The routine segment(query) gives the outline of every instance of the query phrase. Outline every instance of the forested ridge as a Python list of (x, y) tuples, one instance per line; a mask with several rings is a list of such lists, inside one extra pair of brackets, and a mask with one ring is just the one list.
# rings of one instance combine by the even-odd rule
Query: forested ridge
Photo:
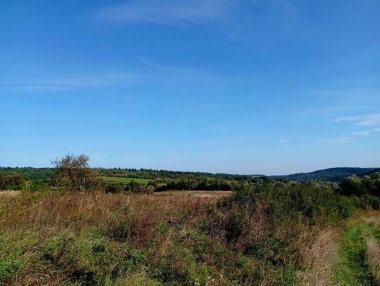
[[(182, 179), (189, 178), (193, 179), (212, 178), (230, 180), (248, 180), (260, 177), (267, 177), (264, 175), (257, 174), (247, 175), (216, 173), (175, 171), (165, 170), (144, 169), (126, 168), (95, 168), (102, 176), (111, 177), (142, 178), (147, 179)], [(352, 175), (363, 176), (380, 170), (380, 168), (366, 168), (344, 167), (338, 167), (336, 168), (331, 168), (305, 173), (297, 173), (288, 175), (268, 176), (268, 177), (276, 179), (298, 180), (309, 181), (325, 181), (340, 182), (344, 178)], [(54, 172), (54, 168), (13, 167), (0, 167), (0, 173), (7, 175), (19, 174), (30, 180), (44, 180), (50, 177)]]

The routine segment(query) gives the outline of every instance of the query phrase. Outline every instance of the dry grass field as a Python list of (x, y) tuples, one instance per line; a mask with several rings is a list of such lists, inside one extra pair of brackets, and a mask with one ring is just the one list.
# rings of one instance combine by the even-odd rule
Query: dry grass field
[[(303, 201), (299, 207), (287, 203), (288, 193), (282, 193), (283, 197), (273, 199), (274, 195), (282, 194), (279, 189), (263, 199), (258, 199), (258, 195), (251, 192), (236, 193), (212, 191), (170, 191), (148, 194), (89, 192), (69, 193), (45, 192), (0, 192), (0, 285), (203, 285), (213, 286), (246, 285), (365, 285), (376, 282), (378, 278), (378, 260), (380, 233), (378, 211), (362, 211), (340, 227), (336, 228), (322, 220), (323, 216), (318, 214), (315, 221), (304, 215), (297, 220), (304, 208)], [(310, 194), (321, 194), (312, 190)]]
[(3, 197), (13, 197), (18, 195), (21, 193), (18, 191), (0, 191), (0, 198)]

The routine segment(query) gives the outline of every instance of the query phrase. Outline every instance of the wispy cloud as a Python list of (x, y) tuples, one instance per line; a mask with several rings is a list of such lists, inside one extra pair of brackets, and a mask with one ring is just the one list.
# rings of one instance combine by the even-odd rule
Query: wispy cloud
[(193, 24), (200, 24), (208, 22), (222, 21), (227, 17), (237, 1), (238, 0), (133, 0), (120, 4), (101, 8), (96, 14), (96, 18), (102, 21), (128, 24), (133, 23), (159, 24), (166, 25), (184, 24), (188, 23)]
[(361, 131), (353, 132), (353, 135), (358, 136), (369, 136), (380, 132), (380, 128), (375, 128), (373, 129)]
[(0, 81), (0, 90), (31, 91), (39, 90), (43, 91), (66, 90), (80, 89), (122, 87), (134, 85), (168, 85), (172, 86), (179, 85), (218, 85), (222, 80), (220, 79), (221, 75), (216, 75), (207, 71), (187, 67), (164, 65), (160, 65), (142, 58), (142, 65), (137, 68), (130, 68), (123, 71), (119, 71), (92, 73), (71, 74), (65, 73), (53, 75), (25, 76), (21, 78), (15, 77), (2, 78)]
[(283, 137), (278, 140), (280, 142), (278, 143), (286, 144), (290, 142), (288, 138), (287, 137)]
[(369, 114), (356, 116), (352, 116), (340, 117), (335, 119), (336, 122), (352, 122), (357, 125), (367, 126), (376, 125), (380, 124), (380, 113), (373, 113)]
[(8, 79), (6, 83), (0, 82), (0, 90), (57, 90), (68, 89), (97, 88), (115, 86), (122, 86), (128, 84), (136, 83), (140, 81), (139, 75), (132, 73), (115, 73), (105, 73), (93, 74), (95, 73), (79, 74), (63, 75), (34, 77), (26, 77), (14, 80)]
[(195, 84), (193, 83), (202, 84), (211, 84), (213, 85), (218, 83), (221, 76), (201, 69), (194, 68), (182, 66), (163, 65), (155, 63), (149, 60), (144, 58), (140, 58), (144, 66), (141, 70), (141, 79), (144, 83), (163, 84)]
[(351, 116), (346, 116), (335, 118), (334, 122), (340, 123), (344, 122), (349, 123), (356, 126), (368, 126), (366, 127), (372, 126), (372, 129), (362, 130), (352, 132), (352, 135), (357, 136), (370, 136), (376, 133), (380, 132), (380, 127), (378, 127), (380, 124), (380, 113), (372, 113), (368, 114)]
[(318, 143), (327, 144), (344, 144), (348, 143), (352, 141), (352, 138), (347, 136), (338, 136), (340, 137), (325, 138), (318, 141)]

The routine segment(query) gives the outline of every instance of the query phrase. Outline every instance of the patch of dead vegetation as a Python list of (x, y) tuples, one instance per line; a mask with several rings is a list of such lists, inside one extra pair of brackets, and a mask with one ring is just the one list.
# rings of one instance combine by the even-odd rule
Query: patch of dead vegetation
[(0, 191), (0, 197), (14, 197), (20, 194), (22, 192), (18, 191)]
[(303, 249), (302, 254), (303, 265), (307, 268), (304, 272), (299, 273), (298, 280), (299, 285), (317, 286), (318, 285), (332, 285), (331, 278), (333, 271), (334, 262), (338, 256), (337, 235), (335, 231), (330, 229), (321, 230), (315, 239), (313, 239), (312, 234), (309, 234), (310, 243)]
[(367, 211), (364, 213), (362, 213), (362, 215), (361, 220), (362, 220), (369, 223), (373, 223), (375, 226), (380, 227), (380, 211), (376, 211), (372, 210), (371, 211)]
[(366, 239), (367, 249), (368, 261), (370, 265), (373, 276), (379, 284), (380, 282), (380, 248), (376, 241), (373, 237), (370, 237)]

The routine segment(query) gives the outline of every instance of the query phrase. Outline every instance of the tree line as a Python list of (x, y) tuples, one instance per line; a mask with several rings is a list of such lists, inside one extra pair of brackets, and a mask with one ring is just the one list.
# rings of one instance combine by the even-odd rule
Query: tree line
[[(78, 156), (69, 154), (59, 159), (53, 161), (54, 168), (42, 168), (38, 176), (38, 169), (28, 168), (1, 168), (0, 173), (0, 190), (20, 190), (24, 189), (35, 190), (51, 189), (59, 191), (72, 191), (77, 192), (93, 190), (104, 190), (111, 193), (122, 192), (144, 192), (149, 193), (170, 190), (205, 190), (238, 191), (244, 189), (251, 189), (260, 185), (273, 186), (292, 186), (296, 182), (285, 179), (274, 179), (263, 176), (246, 176), (215, 174), (196, 172), (178, 172), (159, 170), (115, 169), (96, 169), (89, 167), (89, 157), (83, 154)], [(318, 183), (332, 188), (338, 194), (348, 198), (357, 205), (370, 206), (376, 209), (380, 208), (380, 171), (361, 177), (354, 175), (344, 178), (341, 183)], [(152, 179), (145, 185), (132, 181), (126, 184), (103, 182), (102, 176), (128, 175), (138, 178), (145, 178)], [(303, 186), (308, 184), (304, 181)], [(21, 170), (21, 173), (14, 173)]]

